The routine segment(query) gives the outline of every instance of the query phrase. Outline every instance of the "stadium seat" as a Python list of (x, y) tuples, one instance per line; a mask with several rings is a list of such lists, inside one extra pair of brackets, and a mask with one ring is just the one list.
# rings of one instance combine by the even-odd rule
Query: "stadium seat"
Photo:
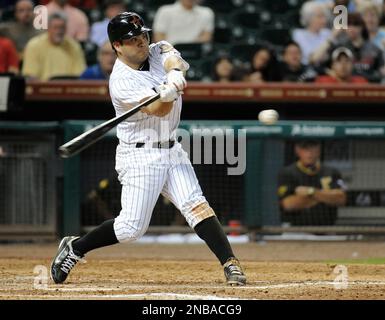
[(214, 34), (213, 39), (214, 43), (230, 43), (232, 38), (232, 29), (228, 28), (222, 28), (216, 27), (214, 31)]
[(89, 66), (97, 63), (97, 56), (98, 46), (95, 44), (89, 41), (84, 41), (86, 42), (80, 42), (81, 46), (83, 50), (86, 61), (87, 66)]
[(221, 1), (215, 0), (205, 0), (202, 4), (202, 5), (210, 7), (215, 13), (230, 13), (234, 10), (244, 5), (246, 1), (244, 0), (219, 0)]
[(274, 45), (282, 45), (290, 41), (291, 37), (290, 30), (289, 30), (285, 28), (281, 29), (273, 28), (265, 28), (261, 31), (260, 36), (261, 34), (261, 39), (269, 42), (273, 44)]
[(232, 17), (232, 23), (234, 26), (238, 26), (242, 28), (258, 29), (261, 24), (261, 21), (260, 12), (248, 13), (249, 12), (239, 11), (237, 13), (236, 11)]
[(237, 26), (237, 27), (232, 28), (232, 42), (235, 43), (243, 43), (247, 44), (252, 45), (256, 43), (260, 40), (259, 30), (257, 31), (253, 29), (248, 29)]
[(224, 55), (229, 54), (230, 52), (231, 42), (227, 43), (213, 43), (212, 52), (213, 56)]
[(249, 62), (256, 51), (256, 50), (264, 44), (259, 42), (259, 43), (251, 45), (247, 44), (235, 44), (230, 47), (230, 56), (237, 62)]
[(185, 59), (190, 60), (188, 59), (196, 60), (200, 59), (208, 55), (209, 55), (212, 50), (212, 46), (211, 44), (189, 43), (184, 43), (182, 44), (175, 44), (174, 46), (182, 55)]
[(4, 9), (3, 8), (2, 13), (0, 10), (0, 22), (4, 22), (8, 21), (13, 20), (15, 11), (14, 8), (15, 7), (8, 7)]
[(249, 5), (244, 8), (238, 10), (233, 12), (230, 19), (233, 26), (237, 26), (237, 27), (255, 30), (258, 30), (258, 27), (271, 25), (273, 21), (273, 16), (270, 12), (259, 7)]
[(190, 81), (201, 81), (203, 77), (203, 73), (201, 69), (201, 67), (200, 60), (189, 60), (190, 67), (188, 71), (186, 73), (186, 79)]
[(146, 0), (141, 2), (146, 5), (147, 8), (153, 8), (157, 9), (161, 6), (175, 3), (175, 0)]
[(276, 20), (281, 21), (285, 24), (292, 29), (297, 28), (301, 28), (300, 19), (300, 15), (299, 10), (292, 10), (284, 14), (276, 15)]
[(139, 1), (135, 1), (128, 7), (129, 9), (129, 11), (133, 11), (137, 13), (143, 18), (147, 25), (151, 25), (148, 20), (148, 12), (150, 11), (145, 2)]
[(216, 43), (228, 43), (231, 41), (231, 37), (233, 26), (231, 23), (229, 14), (222, 14), (220, 13), (215, 15), (215, 24), (214, 37), (213, 42)]
[(213, 61), (212, 57), (204, 59), (196, 60), (189, 60), (190, 67), (186, 74), (186, 79), (190, 81), (209, 81), (211, 80), (211, 76)]
[(83, 9), (82, 11), (85, 13), (88, 18), (88, 19), (91, 26), (94, 22), (100, 21), (103, 19), (104, 15), (102, 11), (98, 9), (93, 9), (89, 10)]
[(259, 5), (273, 13), (285, 13), (286, 11), (295, 9), (299, 10), (299, 9), (306, 0), (256, 0), (252, 0), (250, 1), (255, 2)]
[(215, 16), (215, 27), (223, 28), (227, 28), (227, 27), (231, 26), (231, 14), (223, 13), (216, 13)]

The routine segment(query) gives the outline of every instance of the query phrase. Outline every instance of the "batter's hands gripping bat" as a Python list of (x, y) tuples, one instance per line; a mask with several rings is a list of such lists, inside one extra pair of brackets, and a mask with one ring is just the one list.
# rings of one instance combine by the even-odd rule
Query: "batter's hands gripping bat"
[(161, 97), (159, 93), (155, 95), (142, 102), (138, 105), (119, 116), (113, 118), (85, 132), (59, 147), (59, 155), (63, 158), (68, 158), (80, 152), (96, 142), (103, 137), (103, 135), (124, 120), (140, 111), (141, 109), (155, 101)]

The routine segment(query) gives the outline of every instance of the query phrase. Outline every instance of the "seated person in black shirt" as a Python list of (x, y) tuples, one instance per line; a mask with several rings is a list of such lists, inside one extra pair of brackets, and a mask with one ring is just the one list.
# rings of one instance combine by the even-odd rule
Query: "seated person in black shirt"
[(82, 217), (81, 222), (83, 226), (97, 225), (108, 219), (112, 219), (116, 217), (119, 213), (121, 209), (120, 199), (121, 187), (120, 183), (116, 177), (111, 177), (100, 180), (97, 187), (93, 189), (87, 194), (86, 199), (82, 203)]
[(291, 41), (285, 45), (282, 55), (282, 60), (279, 65), (278, 68), (280, 76), (280, 81), (289, 82), (310, 82), (314, 80), (318, 73), (312, 67), (302, 64), (302, 52), (300, 47), (295, 41)]
[(282, 222), (287, 222), (293, 225), (334, 225), (337, 217), (337, 207), (345, 205), (346, 199), (345, 185), (339, 172), (335, 169), (321, 165), (320, 160), (321, 147), (319, 141), (309, 140), (304, 140), (296, 143), (295, 148), (296, 155), (298, 156), (298, 161), (282, 169), (279, 174), (278, 183), (278, 193), (280, 201), (281, 216)]

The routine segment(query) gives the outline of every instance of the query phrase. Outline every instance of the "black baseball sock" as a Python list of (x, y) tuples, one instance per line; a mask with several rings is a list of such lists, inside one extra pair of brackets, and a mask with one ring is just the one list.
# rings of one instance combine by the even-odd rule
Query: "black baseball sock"
[(91, 231), (79, 239), (73, 242), (72, 246), (74, 251), (79, 254), (83, 255), (92, 250), (102, 247), (112, 245), (118, 243), (113, 227), (114, 219), (112, 219), (104, 222), (95, 229)]
[(216, 216), (214, 216), (204, 220), (195, 226), (194, 230), (201, 239), (205, 241), (208, 246), (211, 250), (216, 256), (222, 265), (231, 257), (234, 257), (233, 251), (220, 223)]

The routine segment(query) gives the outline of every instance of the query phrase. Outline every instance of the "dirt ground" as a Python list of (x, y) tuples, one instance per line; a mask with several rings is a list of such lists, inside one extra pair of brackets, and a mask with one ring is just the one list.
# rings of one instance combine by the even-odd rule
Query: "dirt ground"
[[(161, 299), (337, 299), (385, 299), (385, 266), (381, 264), (363, 264), (355, 263), (355, 259), (385, 258), (385, 243), (381, 242), (270, 242), (241, 244), (233, 245), (235, 253), (242, 261), (248, 280), (247, 287), (228, 287), (225, 283), (222, 269), (214, 257), (204, 245), (196, 244), (175, 245), (157, 244), (121, 244), (89, 253), (86, 258), (87, 262), (78, 264), (72, 272), (65, 284), (56, 285), (48, 278), (50, 261), (57, 248), (57, 244), (0, 245), (0, 299)], [(337, 262), (349, 260), (349, 263)]]

